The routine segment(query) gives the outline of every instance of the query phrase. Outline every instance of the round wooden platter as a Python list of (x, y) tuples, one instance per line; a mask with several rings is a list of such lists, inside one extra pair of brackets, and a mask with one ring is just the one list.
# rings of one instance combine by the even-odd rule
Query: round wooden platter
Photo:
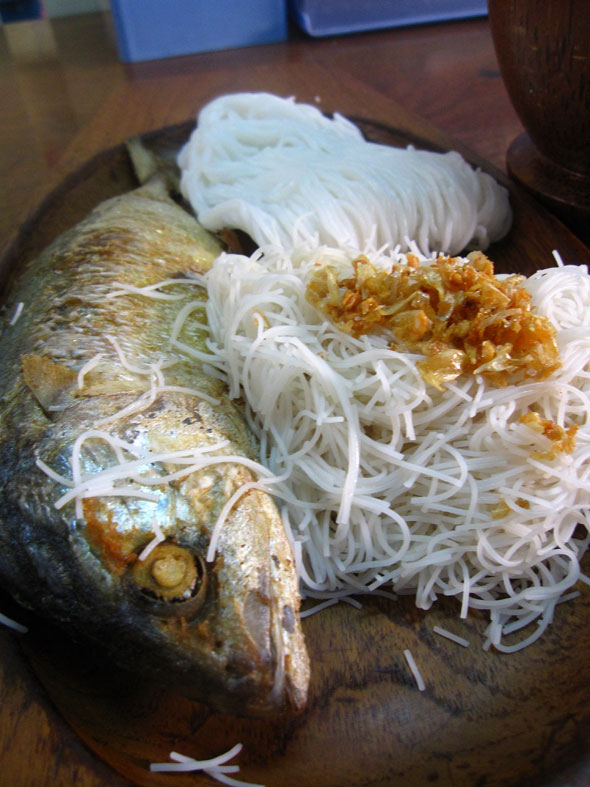
[[(361, 787), (393, 785), (557, 785), (566, 770), (571, 784), (585, 784), (589, 774), (590, 712), (590, 587), (580, 582), (579, 597), (556, 608), (554, 623), (538, 642), (511, 656), (482, 648), (487, 620), (485, 614), (473, 613), (461, 621), (457, 602), (443, 598), (428, 612), (417, 610), (410, 596), (394, 601), (383, 598), (363, 598), (361, 610), (341, 603), (303, 621), (313, 668), (308, 709), (298, 717), (266, 722), (221, 714), (141, 680), (135, 673), (115, 670), (95, 651), (71, 642), (28, 614), (29, 634), (18, 637), (23, 661), (31, 667), (46, 691), (42, 701), (58, 710), (67, 723), (60, 734), (78, 736), (112, 775), (112, 782), (140, 785), (202, 785), (215, 783), (205, 774), (152, 774), (148, 763), (167, 760), (172, 750), (200, 759), (218, 755), (240, 741), (244, 747), (235, 761), (241, 768), (237, 778), (273, 787)], [(72, 225), (101, 200), (136, 185), (124, 146), (105, 151), (61, 184), (29, 219), (1, 262), (0, 273), (4, 280), (18, 273), (55, 235)], [(590, 252), (553, 217), (511, 185), (515, 222), (508, 238), (489, 251), (499, 270), (529, 272), (552, 264), (551, 250), (558, 249), (566, 262), (590, 263)], [(391, 144), (437, 146), (365, 120), (358, 121), (370, 139)], [(160, 150), (175, 150), (187, 137), (193, 123), (146, 135), (146, 143)], [(409, 649), (426, 683), (420, 692), (403, 654)], [(470, 641), (467, 649), (434, 633), (437, 625)]]

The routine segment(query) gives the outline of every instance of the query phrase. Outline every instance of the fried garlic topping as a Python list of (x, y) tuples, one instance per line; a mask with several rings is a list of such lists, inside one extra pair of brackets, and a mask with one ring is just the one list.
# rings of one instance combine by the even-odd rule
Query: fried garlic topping
[(442, 382), (453, 380), (463, 372), (483, 375), (495, 385), (546, 379), (560, 364), (554, 329), (548, 319), (533, 313), (530, 293), (522, 286), (523, 276), (513, 275), (500, 279), (494, 273), (493, 263), (481, 252), (474, 252), (466, 259), (440, 256), (433, 263), (420, 264), (414, 255), (408, 254), (405, 263), (394, 264), (390, 272), (376, 268), (363, 254), (353, 261), (353, 276), (339, 279), (335, 268), (329, 265), (319, 266), (312, 276), (307, 287), (307, 299), (342, 330), (356, 337), (373, 333), (390, 333), (395, 349), (421, 353), (426, 357), (417, 364), (422, 377), (429, 383), (440, 389)]

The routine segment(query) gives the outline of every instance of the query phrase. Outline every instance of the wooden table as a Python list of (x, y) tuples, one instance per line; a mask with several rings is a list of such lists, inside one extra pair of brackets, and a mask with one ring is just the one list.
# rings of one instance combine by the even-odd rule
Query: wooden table
[[(263, 89), (317, 103), (319, 107), (386, 123), (412, 117), (412, 128), (426, 135), (436, 126), (439, 140), (453, 140), (503, 171), (506, 146), (523, 129), (511, 106), (498, 71), (487, 22), (483, 19), (315, 40), (294, 31), (285, 43), (129, 65), (119, 63), (109, 15), (93, 15), (6, 25), (0, 31), (0, 105), (2, 114), (0, 156), (0, 242), (6, 245), (28, 213), (62, 178), (95, 154), (135, 134), (191, 119), (200, 105), (220, 92)], [(0, 781), (4, 784), (41, 787), (75, 784), (84, 787), (127, 784), (91, 754), (48, 702), (33, 673), (26, 667), (12, 634), (0, 630), (2, 653), (0, 664)], [(570, 774), (568, 785), (587, 784), (590, 767), (583, 773)], [(565, 778), (551, 784), (566, 784)]]

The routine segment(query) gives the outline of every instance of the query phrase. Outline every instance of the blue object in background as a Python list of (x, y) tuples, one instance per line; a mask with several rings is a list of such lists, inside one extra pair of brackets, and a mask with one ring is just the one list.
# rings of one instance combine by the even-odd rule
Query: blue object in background
[(44, 15), (43, 0), (0, 0), (0, 17), (3, 22), (14, 22), (40, 18)]
[(111, 0), (111, 6), (121, 60), (127, 62), (156, 59), (192, 53), (261, 44), (285, 40), (288, 32), (286, 0)]
[(381, 28), (440, 21), (487, 15), (487, 0), (289, 0), (292, 15), (302, 29), (313, 36), (324, 36), (371, 30)]

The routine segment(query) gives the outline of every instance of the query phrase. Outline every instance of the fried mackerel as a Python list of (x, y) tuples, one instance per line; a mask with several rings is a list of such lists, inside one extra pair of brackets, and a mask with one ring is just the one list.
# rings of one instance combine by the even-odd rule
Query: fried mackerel
[[(183, 281), (188, 272), (206, 272), (221, 249), (190, 215), (169, 198), (161, 182), (154, 180), (137, 190), (102, 203), (85, 220), (54, 242), (21, 276), (6, 300), (0, 367), (0, 581), (19, 602), (65, 627), (70, 633), (100, 643), (117, 663), (163, 682), (186, 695), (226, 711), (250, 715), (272, 715), (304, 708), (310, 670), (298, 613), (300, 603), (294, 559), (276, 507), (267, 493), (252, 487), (238, 497), (221, 529), (213, 561), (206, 561), (214, 526), (225, 504), (243, 485), (254, 481), (255, 468), (219, 456), (256, 457), (241, 414), (227, 398), (224, 384), (178, 346), (204, 351), (204, 289)], [(144, 288), (172, 278), (179, 281), (145, 293), (128, 292), (129, 287)], [(168, 342), (173, 330), (180, 333), (175, 347)], [(201, 454), (219, 462), (204, 467)], [(182, 309), (190, 318), (179, 329)]]

